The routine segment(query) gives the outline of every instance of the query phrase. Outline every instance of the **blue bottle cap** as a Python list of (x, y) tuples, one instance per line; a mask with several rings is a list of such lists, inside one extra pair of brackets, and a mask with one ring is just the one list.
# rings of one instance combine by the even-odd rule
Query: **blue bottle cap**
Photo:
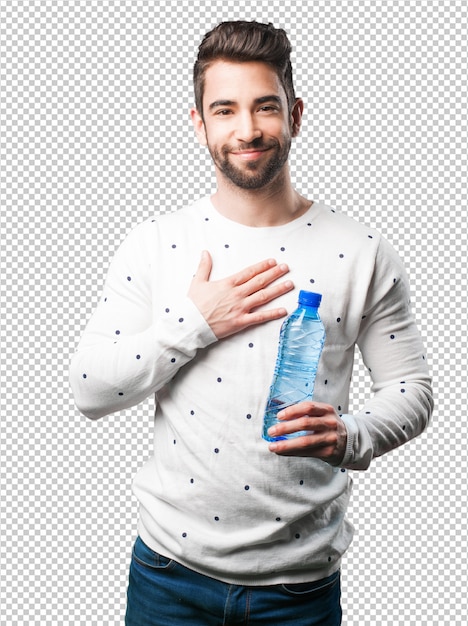
[(322, 298), (322, 294), (303, 290), (299, 291), (298, 303), (307, 306), (315, 307), (319, 307)]

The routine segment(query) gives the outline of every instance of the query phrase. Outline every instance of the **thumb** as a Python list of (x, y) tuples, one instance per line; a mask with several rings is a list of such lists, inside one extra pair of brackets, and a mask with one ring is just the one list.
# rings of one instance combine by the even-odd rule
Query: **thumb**
[(203, 281), (207, 281), (209, 280), (212, 268), (212, 259), (210, 254), (207, 250), (203, 250), (201, 256), (200, 262), (194, 277), (195, 280)]

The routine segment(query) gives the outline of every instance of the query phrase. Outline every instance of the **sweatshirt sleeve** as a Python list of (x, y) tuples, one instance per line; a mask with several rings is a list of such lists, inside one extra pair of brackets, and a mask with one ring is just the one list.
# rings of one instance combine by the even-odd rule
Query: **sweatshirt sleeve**
[(365, 470), (370, 464), (372, 459), (388, 452), (420, 434), (426, 427), (432, 414), (433, 402), (430, 377), (424, 348), (410, 309), (409, 287), (405, 270), (398, 256), (389, 243), (382, 239), (376, 257), (374, 272), (367, 299), (357, 343), (372, 379), (372, 397), (357, 414), (342, 416), (348, 431), (347, 451), (340, 465), (350, 469)]
[(177, 296), (160, 311), (155, 311), (152, 295), (153, 273), (158, 271), (152, 259), (157, 257), (150, 252), (155, 243), (151, 238), (146, 222), (134, 229), (119, 248), (110, 266), (102, 298), (84, 332), (70, 364), (70, 381), (76, 405), (85, 416), (96, 419), (108, 414), (134, 406), (162, 388), (177, 372), (185, 364), (194, 358), (198, 350), (216, 342), (216, 336), (191, 300), (185, 295)]

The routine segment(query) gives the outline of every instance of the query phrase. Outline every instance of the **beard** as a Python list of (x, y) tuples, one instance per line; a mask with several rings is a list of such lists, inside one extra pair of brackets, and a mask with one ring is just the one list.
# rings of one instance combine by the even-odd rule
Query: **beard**
[[(270, 183), (282, 169), (288, 158), (291, 146), (291, 138), (285, 138), (285, 142), (282, 144), (276, 140), (266, 143), (260, 140), (234, 148), (230, 146), (224, 146), (219, 150), (208, 144), (208, 149), (213, 160), (219, 171), (237, 187), (247, 190), (260, 189)], [(246, 161), (241, 168), (231, 162), (229, 158), (232, 151), (239, 150), (255, 150), (253, 149), (263, 150), (268, 149), (268, 158), (259, 162), (252, 162)]]

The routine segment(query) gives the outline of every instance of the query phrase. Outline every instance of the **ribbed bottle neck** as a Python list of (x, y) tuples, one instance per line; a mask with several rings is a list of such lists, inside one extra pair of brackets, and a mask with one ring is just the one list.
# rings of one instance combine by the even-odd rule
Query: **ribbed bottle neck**
[(320, 320), (319, 312), (318, 311), (318, 307), (308, 306), (299, 304), (297, 308), (293, 313), (296, 317), (305, 317), (308, 319), (313, 319)]

